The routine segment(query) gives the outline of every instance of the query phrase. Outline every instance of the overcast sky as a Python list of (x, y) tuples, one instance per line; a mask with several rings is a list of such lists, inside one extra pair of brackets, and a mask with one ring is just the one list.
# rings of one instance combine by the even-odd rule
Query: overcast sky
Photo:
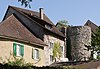
[[(98, 25), (100, 25), (100, 0), (33, 0), (33, 2), (31, 4), (32, 8), (30, 9), (31, 8), (26, 8), (27, 9), (35, 11), (39, 11), (39, 8), (44, 8), (44, 12), (51, 20), (55, 25), (59, 20), (67, 20), (69, 23), (69, 25), (76, 25), (74, 26), (80, 25), (84, 25), (84, 24), (87, 20), (91, 20), (93, 22)], [(17, 0), (0, 0), (0, 20), (1, 22), (3, 18), (7, 9), (8, 5), (16, 6), (18, 7), (25, 8), (25, 7), (20, 5), (19, 1), (18, 3)]]

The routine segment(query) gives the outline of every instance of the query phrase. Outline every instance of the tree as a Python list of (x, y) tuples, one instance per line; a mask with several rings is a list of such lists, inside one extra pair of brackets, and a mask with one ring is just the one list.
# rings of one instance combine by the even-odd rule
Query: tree
[(54, 44), (53, 51), (53, 58), (56, 62), (58, 58), (59, 60), (62, 54), (60, 48), (60, 43), (59, 42), (55, 42)]
[[(91, 51), (91, 59), (93, 59), (93, 55), (96, 51), (99, 55), (100, 53), (100, 25), (97, 30), (95, 30), (97, 31), (92, 33), (92, 37), (91, 46), (89, 46), (89, 50)], [(100, 55), (96, 56), (99, 57), (100, 57)], [(88, 47), (88, 46), (87, 45), (87, 47)]]
[(68, 26), (68, 21), (66, 20), (61, 20), (57, 22), (56, 26), (60, 32), (61, 31), (66, 37), (66, 29)]
[(31, 0), (19, 0), (17, 1), (21, 3), (21, 5), (25, 5), (23, 6), (27, 7), (31, 8), (30, 3), (31, 2), (33, 1)]
[(68, 21), (66, 20), (61, 20), (59, 21), (58, 21), (56, 26), (59, 30), (60, 29), (63, 27), (67, 27), (68, 25)]
[(92, 34), (92, 43), (91, 41), (92, 45), (92, 50), (94, 53), (94, 51), (98, 53), (100, 53), (100, 26), (99, 26), (95, 33)]
[(58, 23), (62, 24), (66, 26), (68, 23), (68, 21), (66, 20), (62, 20), (58, 21)]

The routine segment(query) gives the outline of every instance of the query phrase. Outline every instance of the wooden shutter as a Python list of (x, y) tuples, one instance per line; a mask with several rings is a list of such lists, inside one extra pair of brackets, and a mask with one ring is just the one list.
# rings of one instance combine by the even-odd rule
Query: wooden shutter
[(16, 56), (16, 43), (13, 43), (13, 55)]

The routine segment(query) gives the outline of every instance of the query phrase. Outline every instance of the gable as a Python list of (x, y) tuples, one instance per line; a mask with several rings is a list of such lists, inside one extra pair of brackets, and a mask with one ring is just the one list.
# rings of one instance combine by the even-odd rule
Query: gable
[(30, 32), (34, 34), (37, 38), (39, 38), (43, 40), (43, 36), (44, 34), (43, 29), (39, 24), (37, 25), (36, 21), (35, 21), (28, 17), (24, 14), (21, 12), (19, 13), (18, 9), (17, 11), (11, 7), (9, 6), (7, 11), (5, 15), (3, 20), (7, 19), (10, 15), (15, 14), (16, 16), (17, 17), (18, 17), (21, 22), (21, 24), (22, 22), (29, 31), (30, 29)]
[(92, 32), (95, 32), (98, 27), (98, 26), (89, 20), (83, 25), (85, 26), (89, 26), (90, 27)]
[(43, 41), (38, 38), (34, 36), (35, 35), (31, 33), (22, 23), (18, 20), (14, 14), (13, 14), (10, 16), (0, 24), (0, 36), (3, 36), (13, 38), (16, 40), (16, 39), (20, 41), (21, 40), (23, 40), (25, 42), (31, 43), (41, 46), (46, 46), (46, 45)]

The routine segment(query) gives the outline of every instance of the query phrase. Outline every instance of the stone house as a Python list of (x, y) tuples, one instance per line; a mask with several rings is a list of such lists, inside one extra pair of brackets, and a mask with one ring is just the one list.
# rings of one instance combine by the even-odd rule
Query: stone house
[[(40, 8), (40, 12), (32, 11), (16, 7), (12, 6), (9, 6), (4, 17), (3, 21), (2, 21), (0, 26), (1, 26), (1, 31), (2, 31), (1, 35), (3, 35), (8, 36), (5, 39), (6, 41), (3, 41), (1, 40), (2, 43), (1, 43), (3, 48), (5, 48), (4, 45), (5, 47), (8, 43), (11, 47), (12, 46), (7, 54), (3, 56), (8, 56), (10, 55), (6, 55), (11, 52), (10, 51), (14, 53), (13, 49), (15, 49), (15, 47), (12, 47), (15, 45), (19, 46), (19, 44), (22, 48), (21, 50), (23, 50), (23, 44), (24, 46), (25, 44), (24, 48), (24, 52), (22, 51), (25, 55), (22, 55), (27, 62), (29, 62), (36, 63), (34, 64), (39, 66), (44, 65), (49, 65), (54, 62), (53, 59), (53, 52), (52, 54), (53, 47), (55, 42), (59, 42), (60, 44), (60, 46), (62, 54), (61, 58), (65, 58), (65, 53), (64, 55), (65, 51), (65, 37), (55, 26), (51, 21), (43, 12), (43, 8)], [(41, 60), (32, 60), (32, 55), (31, 55), (34, 50), (36, 51), (34, 52), (38, 54), (37, 55), (33, 54), (33, 58), (34, 56), (39, 59), (39, 53), (40, 55)], [(7, 25), (4, 28), (2, 27), (5, 23)], [(1, 56), (4, 54), (0, 54)], [(9, 36), (10, 38), (10, 39), (8, 38)], [(7, 41), (8, 39), (8, 42), (5, 42)], [(2, 44), (3, 42), (5, 44)], [(7, 51), (6, 49), (5, 53)], [(9, 49), (8, 46), (7, 48)], [(5, 29), (3, 30), (2, 30), (3, 29)], [(42, 52), (39, 52), (40, 51)], [(17, 52), (16, 53), (17, 55)]]

